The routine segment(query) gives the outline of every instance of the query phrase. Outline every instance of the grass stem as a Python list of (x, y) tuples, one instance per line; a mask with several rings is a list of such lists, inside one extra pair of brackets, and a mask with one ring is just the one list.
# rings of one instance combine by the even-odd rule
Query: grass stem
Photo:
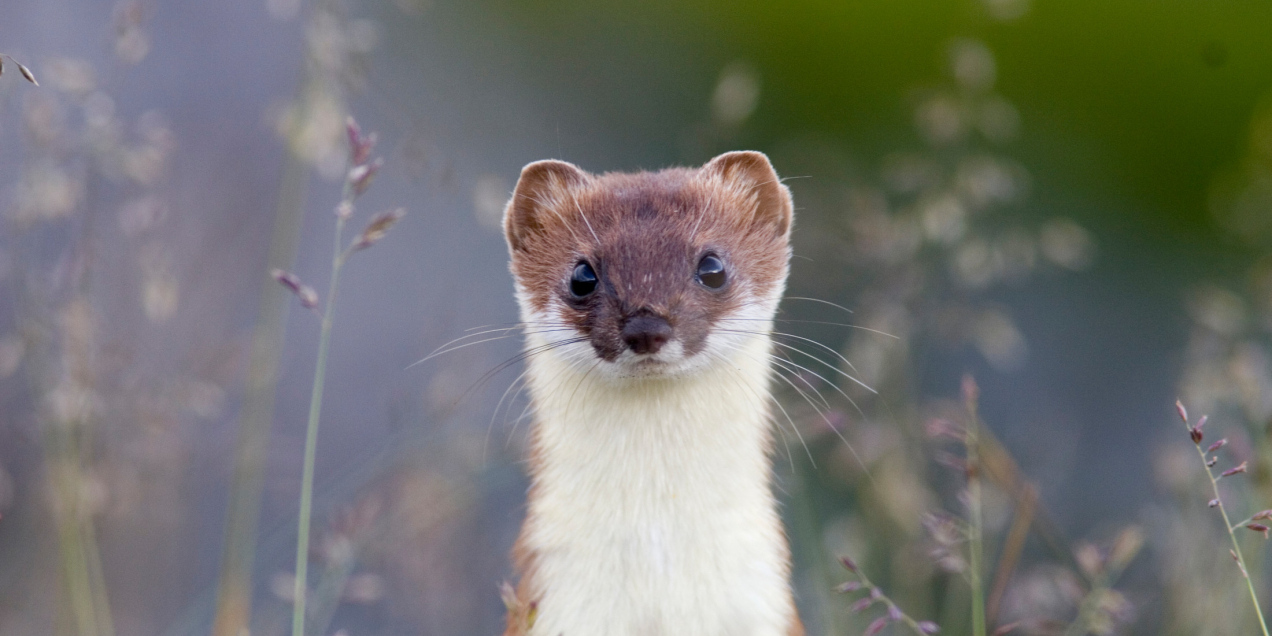
[(1240, 545), (1218, 489), (1218, 481), (1206, 457), (1206, 451), (1197, 443), (1196, 448), (1211, 484), (1215, 501), (1222, 516), (1225, 528), (1230, 537), (1233, 548), (1232, 553), (1247, 584), (1247, 588), (1256, 613), (1263, 636), (1269, 636), (1269, 631), (1260, 606)]
[[(282, 345), (292, 295), (271, 282), (262, 287), (258, 316), (253, 327), (243, 410), (238, 425), (233, 482), (227, 514), (212, 636), (238, 636), (248, 629), (250, 621), (252, 582), (266, 458), (272, 424)], [(301, 217), (306, 198), (309, 176), (307, 163), (292, 152), (288, 152), (279, 189), (268, 260), (268, 268), (290, 268), (295, 260)]]
[(298, 532), (292, 629), (292, 636), (304, 636), (305, 611), (306, 605), (309, 539), (312, 510), (313, 480), (317, 436), (325, 377), (325, 371), (339, 275), (348, 254), (341, 249), (345, 218), (338, 218), (336, 226), (332, 270), (321, 326), (319, 344), (306, 433), (298, 526)]
[[(840, 562), (857, 580), (860, 585), (851, 583), (842, 585), (837, 590), (841, 593), (853, 591), (867, 591), (867, 597), (857, 602), (858, 609), (863, 609), (875, 603), (883, 603), (887, 609), (886, 618), (887, 622), (899, 622), (904, 624), (919, 636), (926, 636), (939, 632), (939, 627), (935, 624), (927, 621), (919, 622), (907, 614), (878, 586), (873, 583), (869, 578), (851, 558), (841, 557)], [(880, 621), (875, 622), (881, 625)]]
[(967, 463), (967, 474), (969, 525), (968, 536), (969, 544), (968, 553), (969, 559), (968, 578), (971, 590), (972, 630), (973, 636), (985, 636), (986, 630), (984, 583), (982, 574), (984, 569), (983, 542), (983, 525), (978, 428), (979, 422), (977, 407), (978, 390), (970, 375), (964, 378), (963, 392), (969, 418), (966, 427), (965, 440)]

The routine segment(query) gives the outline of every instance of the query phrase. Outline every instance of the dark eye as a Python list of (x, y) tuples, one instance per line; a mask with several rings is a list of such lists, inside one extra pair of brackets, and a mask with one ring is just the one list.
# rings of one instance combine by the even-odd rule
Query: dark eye
[(699, 263), (696, 275), (698, 280), (704, 285), (712, 289), (720, 289), (725, 285), (727, 278), (723, 262), (716, 255), (707, 255)]
[(598, 282), (597, 276), (591, 266), (585, 262), (581, 262), (576, 265), (573, 271), (570, 281), (570, 292), (576, 298), (583, 298), (593, 293), (596, 289)]

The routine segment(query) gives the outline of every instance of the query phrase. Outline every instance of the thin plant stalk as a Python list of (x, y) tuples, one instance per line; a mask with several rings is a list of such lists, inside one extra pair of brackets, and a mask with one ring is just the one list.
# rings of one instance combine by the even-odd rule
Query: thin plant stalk
[(81, 477), (78, 466), (70, 460), (63, 458), (53, 462), (61, 465), (54, 468), (63, 511), (57, 523), (60, 549), (62, 553), (64, 574), (73, 616), (79, 636), (96, 636), (113, 633), (108, 622), (104, 622), (99, 607), (103, 602), (98, 597), (104, 595), (104, 589), (96, 585), (92, 563), (93, 559), (87, 542), (95, 540), (91, 527), (85, 528), (85, 523), (79, 519), (85, 515), (76, 502)]
[(1091, 618), (1104, 593), (1109, 590), (1109, 578), (1106, 574), (1102, 573), (1093, 581), (1091, 589), (1083, 598), (1079, 605), (1077, 617), (1066, 629), (1062, 636), (1084, 636), (1089, 633), (1089, 626), (1091, 622)]
[[(252, 576), (256, 555), (257, 529), (260, 519), (267, 449), (273, 422), (279, 366), (289, 307), (286, 295), (270, 284), (262, 289), (256, 321), (253, 328), (245, 395), (234, 456), (234, 472), (225, 524), (214, 621), (211, 636), (238, 636), (249, 631), (252, 606)], [(313, 109), (314, 95), (332, 90), (333, 82), (326, 74), (312, 47), (306, 47), (295, 100), (296, 112), (284, 137), (287, 150), (274, 211), (274, 223), (269, 246), (268, 268), (291, 268), (295, 260), (301, 222), (309, 184), (309, 166), (300, 149), (302, 130)], [(332, 9), (334, 0), (320, 0), (310, 12), (309, 23)]]
[[(868, 592), (868, 596), (859, 602), (862, 610), (874, 603), (883, 603), (887, 610), (887, 621), (892, 622), (900, 622), (906, 625), (918, 636), (926, 636), (936, 633), (939, 629), (936, 624), (925, 621), (921, 623), (906, 613), (878, 586), (874, 584), (852, 559), (841, 556), (840, 563), (857, 578), (860, 584), (860, 590)], [(855, 584), (846, 584), (839, 587), (840, 592), (854, 591), (859, 588), (847, 586)]]
[(1022, 553), (1035, 517), (1037, 498), (1037, 490), (1030, 484), (1025, 484), (1017, 488), (1016, 503), (1012, 524), (1008, 532), (1004, 547), (1001, 552), (986, 607), (987, 621), (996, 624), (998, 611), (1010, 580)]
[(969, 514), (968, 547), (969, 564), (968, 577), (971, 590), (972, 630), (973, 636), (985, 636), (986, 630), (984, 583), (982, 579), (983, 563), (983, 528), (978, 429), (977, 396), (977, 388), (971, 377), (967, 375), (964, 379), (963, 393), (969, 416), (965, 436), (967, 461), (968, 507)]
[(1269, 631), (1260, 606), (1240, 545), (1218, 489), (1218, 481), (1207, 459), (1205, 450), (1197, 443), (1196, 448), (1211, 484), (1216, 504), (1222, 516), (1225, 528), (1230, 537), (1233, 548), (1232, 553), (1240, 568), (1242, 574), (1247, 584), (1247, 588), (1256, 613), (1263, 636), (1269, 636)]
[[(350, 144), (350, 166), (345, 181), (342, 199), (337, 208), (331, 273), (321, 327), (306, 433), (298, 522), (292, 636), (304, 636), (308, 582), (308, 559), (312, 505), (315, 456), (331, 331), (340, 274), (345, 263), (352, 253), (368, 247), (383, 238), (388, 229), (400, 219), (405, 212), (402, 208), (374, 215), (357, 239), (342, 250), (343, 230), (354, 209), (354, 200), (365, 192), (383, 161), (382, 157), (369, 162), (371, 151), (375, 144), (375, 133), (364, 136), (351, 116), (346, 123)], [(275, 279), (296, 294), (303, 307), (317, 311), (319, 300), (317, 294), (292, 274), (277, 269), (272, 272)]]
[[(244, 408), (240, 417), (233, 482), (225, 527), (225, 536), (212, 636), (238, 636), (247, 628), (251, 611), (251, 575), (254, 561), (267, 447), (272, 422), (281, 348), (291, 296), (273, 284), (262, 287), (259, 315), (253, 330)], [(275, 219), (269, 254), (269, 268), (289, 268), (295, 259), (301, 214), (306, 197), (308, 169), (303, 159), (288, 151), (275, 210)]]
[[(310, 525), (312, 510), (313, 478), (318, 428), (325, 378), (326, 364), (339, 275), (349, 252), (341, 249), (343, 230), (346, 220), (343, 216), (337, 218), (331, 276), (321, 326), (320, 337), (307, 426), (300, 500), (292, 630), (292, 636), (304, 636)], [(346, 192), (346, 201), (351, 198)]]
[[(90, 424), (82, 414), (66, 421), (52, 416), (42, 423), (44, 458), (56, 501), (53, 518), (62, 565), (63, 584), (75, 632), (80, 636), (115, 636), (93, 515), (83, 507), (85, 448), (91, 448)], [(45, 289), (27, 284), (20, 288), (24, 303), (31, 313), (26, 331), (28, 346), (35, 352), (28, 367), (32, 390), (38, 395), (50, 392), (48, 382), (54, 372), (50, 365), (53, 350), (58, 344), (42, 326), (55, 319), (49, 312), (55, 304)], [(66, 369), (72, 382), (87, 387), (92, 386), (91, 344), (64, 338), (62, 344), (69, 365)], [(91, 207), (85, 215), (86, 244), (92, 241)], [(88, 275), (79, 281), (79, 299), (87, 299)], [(15, 279), (22, 281), (37, 280), (26, 271)], [(17, 258), (18, 263), (36, 262), (34, 258)], [(17, 241), (20, 247), (30, 241)]]
[(47, 422), (45, 440), (49, 453), (48, 458), (50, 475), (58, 501), (55, 518), (66, 588), (77, 635), (82, 636), (114, 636), (113, 622), (110, 611), (97, 543), (95, 526), (90, 513), (83, 508), (83, 456), (81, 440), (88, 426), (81, 418), (68, 422)]
[(1101, 610), (1102, 603), (1126, 568), (1143, 547), (1143, 536), (1137, 526), (1130, 526), (1123, 530), (1111, 548), (1106, 559), (1102, 559), (1097, 569), (1092, 573), (1087, 567), (1085, 573), (1090, 577), (1090, 589), (1079, 604), (1077, 616), (1064, 632), (1062, 636), (1083, 636), (1090, 632), (1090, 628)]

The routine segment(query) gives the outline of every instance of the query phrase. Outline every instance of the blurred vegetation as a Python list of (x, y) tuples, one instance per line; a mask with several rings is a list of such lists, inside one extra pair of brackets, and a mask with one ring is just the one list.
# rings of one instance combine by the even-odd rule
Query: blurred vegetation
[[(798, 601), (811, 634), (857, 634), (876, 624), (898, 633), (934, 620), (947, 635), (972, 633), (970, 567), (977, 561), (990, 634), (1249, 634), (1257, 624), (1199, 461), (1170, 409), (1175, 397), (1210, 419), (1202, 448), (1222, 436), (1215, 471), (1248, 462), (1248, 470), (1219, 482), (1226, 510), (1242, 518), (1272, 505), (1272, 4), (985, 0), (906, 3), (430, 0), (373, 3), (266, 0), (197, 11), (143, 2), (41, 2), (19, 1), (12, 24), (85, 42), (76, 52), (49, 49), (0, 24), (0, 44), (35, 72), (40, 88), (7, 71), (0, 80), (0, 634), (53, 634), (285, 632), (297, 583), (291, 574), (303, 415), (316, 321), (283, 309), (287, 296), (267, 279), (271, 266), (294, 270), (321, 288), (323, 261), (296, 245), (324, 245), (346, 150), (342, 123), (352, 109), (388, 150), (382, 201), (412, 201), (400, 245), (378, 248), (346, 283), (318, 454), (309, 633), (497, 633), (501, 611), (498, 589), (521, 512), (524, 402), (512, 371), (490, 377), (516, 349), (515, 337), (461, 350), (404, 373), (402, 367), (469, 328), (513, 319), (497, 218), (520, 164), (553, 155), (597, 171), (698, 163), (726, 149), (765, 150), (796, 195), (796, 262), (780, 322), (782, 437), (775, 460), (795, 554)], [(1272, 555), (1258, 531), (1235, 530), (1262, 605), (1271, 606)], [(853, 613), (855, 582), (879, 589), (907, 618), (895, 624), (879, 606)], [(227, 121), (190, 106), (202, 84), (221, 86)], [(209, 44), (207, 22), (254, 34)]]

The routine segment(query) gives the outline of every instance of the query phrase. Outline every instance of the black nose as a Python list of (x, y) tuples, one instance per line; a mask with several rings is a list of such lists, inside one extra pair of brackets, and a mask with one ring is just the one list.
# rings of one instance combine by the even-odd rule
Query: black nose
[(623, 340), (632, 351), (637, 354), (652, 354), (657, 352), (668, 342), (672, 334), (672, 327), (666, 319), (658, 316), (646, 314), (639, 314), (627, 320), (623, 327), (621, 334)]

